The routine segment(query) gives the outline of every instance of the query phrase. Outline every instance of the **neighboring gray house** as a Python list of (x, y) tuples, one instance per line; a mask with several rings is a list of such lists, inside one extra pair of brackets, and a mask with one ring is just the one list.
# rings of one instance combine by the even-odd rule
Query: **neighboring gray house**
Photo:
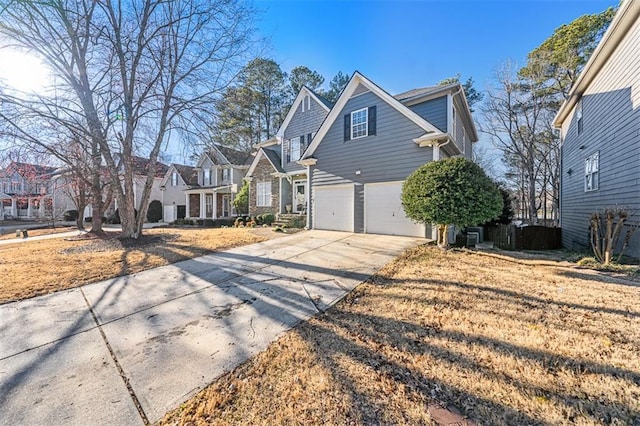
[(247, 179), (250, 183), (249, 211), (250, 215), (254, 215), (268, 212), (281, 213), (306, 214), (308, 206), (308, 192), (307, 169), (298, 162), (318, 129), (328, 114), (332, 104), (328, 101), (304, 86), (298, 94), (278, 131), (274, 137), (256, 146), (258, 151), (247, 173)]
[[(592, 213), (608, 207), (629, 208), (637, 214), (632, 222), (638, 223), (637, 215), (640, 209), (640, 1), (625, 0), (621, 5), (611, 24), (572, 88), (568, 99), (561, 107), (554, 121), (554, 125), (561, 129), (562, 147), (562, 164), (560, 210), (563, 245), (569, 249), (589, 248), (589, 220)], [(626, 253), (640, 258), (640, 233), (636, 233)]]
[[(223, 217), (230, 217), (235, 214), (233, 207), (233, 201), (242, 183), (252, 158), (248, 153), (215, 144), (209, 151), (202, 154), (197, 163), (195, 169), (197, 173), (197, 183), (191, 182), (192, 178), (182, 179), (188, 186), (183, 191), (186, 218), (206, 218), (213, 219)], [(166, 208), (168, 200), (163, 203)], [(176, 218), (179, 210), (176, 207)], [(166, 182), (167, 175), (162, 182)]]
[(463, 156), (470, 159), (472, 155), (472, 143), (477, 141), (477, 134), (461, 84), (454, 84), (416, 89), (393, 96), (356, 71), (322, 125), (299, 163), (307, 167), (311, 192), (311, 204), (308, 224), (311, 228), (355, 232), (430, 237), (432, 229), (413, 222), (405, 216), (400, 197), (403, 182), (414, 170), (428, 162), (454, 156)]

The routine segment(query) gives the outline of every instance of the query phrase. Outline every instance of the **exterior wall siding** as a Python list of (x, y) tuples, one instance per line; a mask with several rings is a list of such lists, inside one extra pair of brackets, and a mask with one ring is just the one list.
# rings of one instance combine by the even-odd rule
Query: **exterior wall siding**
[[(301, 136), (305, 136), (305, 148), (307, 145), (307, 134), (316, 132), (328, 114), (326, 110), (311, 97), (310, 103), (311, 108), (303, 112), (300, 104), (299, 105), (287, 127), (283, 133), (284, 140), (287, 141), (292, 138), (298, 138)], [(283, 168), (286, 172), (301, 171), (306, 169), (294, 162), (288, 162), (285, 154), (283, 151), (280, 155), (283, 160)]]
[(409, 107), (410, 109), (433, 125), (441, 131), (446, 133), (448, 124), (447, 119), (447, 97), (445, 94), (444, 96), (423, 102)]
[(181, 177), (178, 173), (178, 186), (171, 186), (171, 174), (174, 169), (169, 170), (169, 177), (166, 184), (163, 196), (163, 204), (166, 206), (171, 206), (174, 202), (176, 206), (177, 205), (185, 205), (186, 201), (186, 197), (184, 191), (188, 188)]
[[(575, 109), (564, 121), (562, 130), (561, 222), (564, 247), (574, 249), (589, 247), (588, 233), (589, 219), (592, 213), (608, 207), (626, 207), (636, 211), (640, 209), (640, 22), (637, 21), (582, 96), (583, 128), (579, 135)], [(585, 158), (599, 151), (599, 190), (585, 192)], [(625, 254), (640, 258), (640, 233), (636, 233)], [(639, 223), (636, 215), (634, 223)]]
[[(415, 169), (432, 160), (433, 149), (429, 147), (420, 148), (412, 140), (422, 135), (424, 131), (373, 93), (369, 92), (350, 99), (319, 145), (313, 156), (318, 159), (317, 165), (312, 167), (311, 180), (312, 186), (311, 203), (313, 203), (313, 189), (317, 186), (343, 184), (350, 183), (355, 184), (354, 228), (355, 232), (364, 232), (364, 183), (399, 181), (406, 179)], [(355, 110), (377, 105), (377, 134), (345, 142), (343, 138), (343, 115)], [(312, 205), (308, 212), (313, 211)]]

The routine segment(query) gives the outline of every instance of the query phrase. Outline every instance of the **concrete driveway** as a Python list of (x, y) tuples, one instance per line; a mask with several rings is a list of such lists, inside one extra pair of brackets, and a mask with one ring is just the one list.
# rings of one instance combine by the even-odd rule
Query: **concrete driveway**
[(422, 239), (309, 230), (287, 237), (238, 248), (123, 277), (24, 301), (0, 305), (0, 424), (93, 424), (130, 425), (156, 421), (218, 377), (265, 348), (283, 332), (330, 306), (405, 249), (423, 243)]

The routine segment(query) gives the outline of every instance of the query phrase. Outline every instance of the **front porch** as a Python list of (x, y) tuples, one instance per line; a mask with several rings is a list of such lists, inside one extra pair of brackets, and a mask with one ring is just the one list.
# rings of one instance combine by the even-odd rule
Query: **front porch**
[(192, 219), (206, 219), (229, 218), (236, 214), (233, 204), (235, 193), (232, 186), (201, 189), (197, 190), (190, 190), (186, 192), (186, 212), (185, 217)]
[(47, 209), (47, 204), (52, 204), (52, 199), (47, 197), (39, 196), (24, 196), (18, 197), (0, 193), (0, 220), (4, 220), (10, 218), (16, 219), (21, 218), (35, 219), (40, 218), (45, 218), (47, 215), (47, 211), (52, 209), (51, 208)]
[(308, 183), (306, 174), (300, 174), (296, 175), (286, 175), (281, 177), (281, 193), (279, 209), (278, 213), (285, 214), (291, 214), (306, 215), (308, 207)]

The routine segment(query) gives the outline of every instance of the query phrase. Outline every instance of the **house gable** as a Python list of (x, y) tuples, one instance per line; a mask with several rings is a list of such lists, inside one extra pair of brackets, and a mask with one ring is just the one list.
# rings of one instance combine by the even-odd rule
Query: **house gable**
[(273, 169), (274, 173), (281, 173), (285, 171), (280, 167), (280, 161), (275, 152), (266, 148), (260, 148), (258, 152), (255, 156), (249, 169), (246, 175), (247, 178), (251, 178), (254, 175), (256, 168), (260, 162), (266, 159), (269, 163)]
[(383, 102), (420, 128), (423, 132), (415, 138), (428, 135), (432, 137), (439, 137), (446, 138), (446, 135), (432, 124), (411, 110), (358, 72), (355, 72), (333, 108), (325, 120), (302, 158), (303, 160), (312, 157), (314, 153), (331, 127), (344, 116), (345, 106), (350, 99), (373, 94)]

